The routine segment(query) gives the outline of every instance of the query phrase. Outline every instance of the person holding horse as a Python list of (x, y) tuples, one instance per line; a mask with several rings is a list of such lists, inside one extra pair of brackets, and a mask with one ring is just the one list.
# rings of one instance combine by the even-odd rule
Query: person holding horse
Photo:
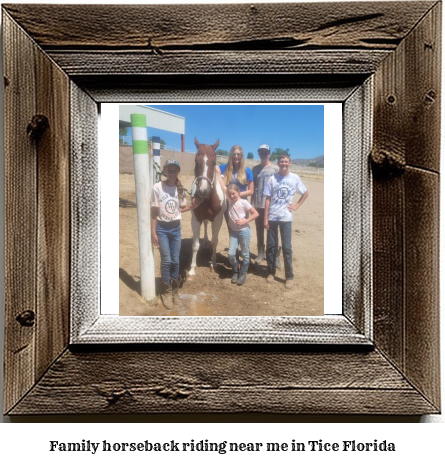
[[(218, 176), (219, 181), (228, 201), (228, 217), (229, 231), (230, 235), (228, 257), (229, 261), (232, 266), (233, 275), (231, 281), (232, 284), (237, 284), (241, 286), (245, 283), (250, 260), (250, 245), (251, 231), (248, 223), (252, 221), (258, 217), (258, 213), (255, 209), (246, 199), (242, 199), (240, 189), (237, 184), (230, 184), (226, 187), (222, 177)], [(236, 251), (240, 245), (243, 261), (241, 267), (239, 267)]]
[[(293, 284), (292, 249), (291, 241), (292, 237), (292, 213), (298, 209), (306, 199), (308, 195), (308, 191), (298, 175), (290, 172), (289, 167), (291, 162), (290, 156), (286, 154), (281, 154), (278, 159), (279, 172), (271, 176), (264, 190), (264, 194), (266, 195), (264, 225), (267, 230), (267, 259), (268, 271), (267, 282), (270, 283), (274, 282), (276, 270), (275, 261), (277, 251), (278, 233), (278, 229), (280, 229), (284, 259), (285, 277), (285, 289), (291, 289)], [(301, 195), (297, 203), (293, 205), (293, 198), (296, 192)]]
[(161, 299), (165, 309), (172, 309), (174, 304), (179, 304), (179, 260), (181, 245), (181, 214), (198, 207), (202, 200), (195, 198), (191, 205), (187, 205), (185, 191), (178, 177), (180, 170), (179, 162), (173, 159), (169, 159), (164, 163), (163, 172), (167, 179), (153, 185), (151, 204), (151, 218), (152, 241), (154, 246), (159, 248), (161, 257)]

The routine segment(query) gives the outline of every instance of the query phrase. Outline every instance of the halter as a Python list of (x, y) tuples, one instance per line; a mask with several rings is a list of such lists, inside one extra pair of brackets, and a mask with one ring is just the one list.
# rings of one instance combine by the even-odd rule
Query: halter
[[(213, 187), (213, 181), (212, 181), (208, 178), (204, 176), (199, 176), (194, 179), (194, 180), (192, 184), (192, 197), (195, 198), (197, 197), (203, 199), (207, 198), (210, 191)], [(199, 190), (197, 189), (199, 181), (203, 179), (205, 180), (209, 183), (210, 187), (207, 190), (204, 195), (200, 195)]]

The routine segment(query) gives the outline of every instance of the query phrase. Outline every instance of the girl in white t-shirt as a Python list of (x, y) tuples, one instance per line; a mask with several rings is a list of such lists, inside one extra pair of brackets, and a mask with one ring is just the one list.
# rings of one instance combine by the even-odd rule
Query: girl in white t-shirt
[(179, 163), (173, 159), (169, 159), (164, 163), (163, 172), (167, 179), (155, 184), (153, 188), (151, 203), (151, 225), (153, 245), (160, 249), (161, 259), (161, 299), (166, 309), (170, 309), (179, 302), (179, 260), (181, 244), (181, 214), (197, 207), (202, 202), (198, 199), (193, 199), (192, 205), (187, 205), (185, 191), (178, 177), (180, 170)]
[[(228, 257), (232, 266), (233, 274), (231, 283), (241, 285), (245, 284), (250, 258), (250, 249), (249, 251), (251, 232), (249, 223), (257, 218), (259, 214), (255, 208), (246, 200), (240, 197), (240, 188), (235, 184), (231, 184), (226, 187), (220, 176), (220, 181), (229, 203), (228, 208), (228, 218), (230, 236)], [(243, 261), (239, 270), (239, 268), (236, 251), (240, 245)], [(250, 217), (246, 217), (248, 212), (250, 213)]]

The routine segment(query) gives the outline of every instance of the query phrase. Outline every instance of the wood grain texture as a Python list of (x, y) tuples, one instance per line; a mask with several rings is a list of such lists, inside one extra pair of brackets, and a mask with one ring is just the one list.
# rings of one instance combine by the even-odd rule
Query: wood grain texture
[(440, 1), (405, 40), (406, 66), (406, 91), (403, 97), (406, 105), (405, 121), (408, 129), (406, 143), (406, 162), (411, 165), (439, 172), (440, 163), (440, 142), (441, 82), (441, 69), (442, 5)]
[(438, 174), (415, 168), (407, 168), (405, 175), (405, 255), (406, 263), (405, 267), (406, 295), (405, 349), (406, 373), (409, 380), (422, 392), (437, 405), (440, 405), (440, 360), (439, 345), (431, 342), (439, 339), (440, 320), (439, 322), (439, 292), (439, 178)]
[(372, 78), (356, 89), (343, 103), (343, 152), (342, 191), (343, 205), (342, 209), (343, 227), (342, 239), (343, 255), (342, 267), (343, 285), (343, 315), (351, 321), (361, 334), (365, 334), (372, 339), (372, 245), (371, 222), (372, 189), (371, 178), (369, 170), (368, 156), (372, 145), (372, 132), (371, 128), (372, 112)]
[[(439, 371), (438, 346), (431, 342), (437, 338), (439, 312), (438, 295), (439, 201), (439, 187), (437, 175), (440, 156), (439, 140), (440, 98), (438, 88), (440, 84), (440, 32), (440, 4), (438, 4), (391, 56), (385, 59), (376, 74), (373, 159), (384, 163), (374, 168), (374, 325), (375, 343), (422, 393), (439, 406)], [(415, 170), (412, 165), (426, 170)]]
[[(319, 4), (303, 3), (286, 4), (274, 3), (265, 4), (167, 5), (45, 5), (7, 4), (3, 6), (36, 41), (45, 50), (57, 48), (73, 49), (77, 47), (103, 49), (118, 48), (162, 51), (170, 47), (226, 48), (234, 46), (238, 49), (253, 49), (270, 48), (275, 51), (285, 47), (306, 48), (367, 48), (394, 49), (435, 2), (411, 1), (410, 2), (324, 3), (322, 15)], [(69, 17), (69, 28), (65, 19)]]
[(185, 351), (109, 352), (81, 353), (67, 352), (61, 357), (21, 404), (10, 413), (17, 415), (37, 413), (55, 414), (60, 413), (223, 413), (363, 413), (408, 414), (434, 412), (435, 408), (422, 398), (378, 352), (339, 351), (333, 348), (328, 351), (303, 352), (239, 351), (232, 353), (219, 350)]
[[(305, 101), (319, 102), (321, 97), (328, 101), (342, 101), (346, 99), (353, 88), (363, 83), (363, 75), (334, 75), (294, 74), (277, 74), (245, 75), (223, 75), (219, 74), (207, 75), (184, 74), (180, 77), (173, 75), (139, 75), (77, 75), (72, 78), (75, 83), (97, 101), (105, 103), (112, 102), (140, 103), (142, 101), (173, 102), (232, 102), (247, 103), (268, 101), (273, 102), (285, 102), (300, 101), (303, 95)], [(338, 94), (333, 97), (334, 91)]]
[(100, 207), (98, 201), (100, 195), (99, 188), (98, 125), (98, 105), (84, 92), (71, 82), (70, 86), (71, 100), (70, 116), (71, 138), (71, 191), (70, 207), (71, 211), (71, 259), (70, 268), (71, 272), (70, 327), (70, 341), (72, 342), (74, 335), (85, 332), (94, 322), (100, 312), (100, 262), (99, 211)]
[(172, 74), (181, 75), (188, 73), (205, 75), (218, 74), (263, 74), (282, 73), (289, 74), (293, 73), (304, 74), (369, 74), (375, 72), (379, 64), (391, 51), (385, 50), (350, 50), (346, 51), (326, 50), (322, 51), (304, 50), (298, 51), (285, 49), (277, 51), (260, 50), (256, 51), (246, 50), (230, 51), (182, 51), (169, 51), (158, 54), (151, 51), (105, 51), (101, 50), (85, 51), (48, 51), (49, 56), (56, 61), (61, 68), (73, 77), (92, 74), (105, 75), (132, 76), (139, 74), (155, 75)]
[(441, 4), (438, 3), (391, 55), (384, 60), (376, 74), (375, 146), (374, 151), (390, 157), (392, 164), (403, 167), (405, 163), (439, 172), (440, 150), (438, 142), (440, 135), (441, 37)]
[(373, 189), (373, 229), (374, 335), (375, 344), (403, 371), (405, 365), (405, 296), (404, 229), (404, 182), (402, 175), (406, 162), (406, 104), (406, 62), (408, 58), (406, 52), (406, 42), (402, 42), (398, 48), (382, 62), (375, 76), (372, 160), (381, 163), (380, 169), (374, 166)]
[(374, 168), (373, 191), (373, 238), (374, 258), (373, 262), (374, 290), (374, 339), (379, 348), (403, 371), (405, 364), (405, 295), (404, 230), (404, 181), (402, 175), (406, 162), (406, 128), (405, 121), (406, 75), (405, 71), (407, 59), (405, 41), (381, 65), (375, 76), (375, 88), (372, 160), (382, 161), (382, 167)]
[(70, 146), (70, 125), (69, 110), (70, 106), (69, 79), (41, 50), (37, 50), (35, 58), (36, 74), (36, 114), (47, 116), (48, 128), (36, 139), (37, 157), (37, 201), (38, 205), (37, 240), (37, 304), (36, 377), (40, 377), (56, 357), (61, 353), (68, 343), (69, 333), (69, 304), (70, 282), (69, 266), (70, 222), (69, 202), (70, 196), (69, 168)]
[(404, 198), (404, 184), (402, 178), (380, 179), (373, 179), (373, 275), (374, 343), (402, 370), (404, 366), (404, 328), (405, 320), (404, 307), (405, 303), (404, 294), (404, 263), (403, 259), (404, 241), (404, 216), (403, 212)]
[(4, 74), (4, 94), (5, 116), (4, 122), (5, 190), (5, 372), (4, 407), (5, 411), (11, 408), (35, 384), (35, 337), (36, 329), (34, 316), (29, 313), (28, 322), (21, 323), (16, 319), (25, 312), (36, 313), (35, 299), (36, 289), (35, 273), (36, 263), (36, 232), (37, 210), (36, 183), (37, 163), (35, 142), (27, 135), (27, 127), (35, 111), (35, 68), (28, 65), (34, 61), (35, 47), (26, 35), (7, 15), (3, 15), (3, 42), (5, 46), (3, 58)]
[[(73, 313), (71, 331), (71, 343), (76, 344), (148, 344), (152, 343), (163, 344), (232, 344), (236, 346), (247, 344), (268, 344), (272, 345), (287, 344), (295, 344), (367, 346), (372, 346), (369, 333), (364, 334), (346, 317), (342, 315), (314, 317), (238, 317), (216, 318), (203, 316), (198, 319), (190, 316), (183, 316), (179, 318), (158, 318), (122, 317), (111, 315), (99, 315), (99, 308), (94, 308), (91, 300), (82, 306), (73, 307)], [(81, 269), (83, 280), (90, 273)], [(366, 311), (358, 307), (353, 310), (357, 313)], [(85, 294), (85, 286), (82, 289)]]
[[(301, 4), (125, 6), (121, 5), (44, 5), (16, 4), (4, 6), (5, 88), (6, 255), (5, 288), (6, 298), (5, 411), (13, 415), (61, 413), (338, 413), (408, 414), (437, 413), (440, 409), (438, 359), (438, 201), (440, 86), (440, 2), (396, 2)], [(66, 148), (67, 132), (63, 106), (67, 103), (67, 82), (71, 79), (79, 88), (71, 94), (79, 106), (68, 100), (70, 110), (93, 104), (85, 92), (98, 101), (148, 100), (155, 95), (162, 101), (192, 101), (204, 88), (212, 101), (228, 101), (228, 89), (232, 91), (230, 101), (253, 102), (271, 99), (268, 90), (281, 91), (285, 102), (295, 90), (338, 86), (340, 95), (346, 86), (362, 84), (369, 73), (374, 75), (372, 160), (383, 160), (381, 168), (374, 171), (373, 196), (374, 350), (328, 346), (275, 349), (258, 345), (249, 350), (224, 346), (147, 346), (138, 351), (117, 345), (107, 350), (102, 346), (66, 347), (67, 341), (65, 284), (67, 248)], [(39, 108), (51, 124), (38, 143), (26, 136), (26, 127)], [(36, 312), (38, 331), (30, 317)], [(58, 250), (49, 251), (52, 237)], [(56, 61), (70, 76), (66, 80)], [(80, 157), (87, 154), (72, 145)], [(269, 61), (271, 73), (262, 69)], [(242, 63), (236, 68), (236, 55)]]
[[(9, 409), (31, 387), (68, 343), (69, 295), (69, 218), (68, 209), (69, 187), (68, 179), (69, 131), (68, 113), (69, 109), (68, 78), (29, 38), (5, 13), (4, 18), (5, 42), (12, 45), (5, 55), (5, 68), (7, 120), (5, 127), (6, 179), (6, 205), (7, 255), (12, 262), (6, 268), (7, 281), (10, 287), (5, 294), (14, 300), (9, 304), (15, 307), (10, 313), (7, 309), (7, 345), (12, 351), (9, 355), (14, 362), (7, 360), (8, 372), (6, 384), (15, 391), (5, 395), (5, 408)], [(33, 311), (32, 326), (21, 325), (15, 317), (25, 311)], [(33, 119), (37, 115), (49, 123), (48, 129), (39, 128)]]

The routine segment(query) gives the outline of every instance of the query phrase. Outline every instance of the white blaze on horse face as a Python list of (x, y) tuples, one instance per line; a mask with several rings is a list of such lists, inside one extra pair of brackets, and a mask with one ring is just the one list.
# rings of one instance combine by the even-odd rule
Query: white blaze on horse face
[[(215, 189), (219, 203), (214, 197), (214, 193), (210, 192), (212, 196), (212, 204), (209, 206), (209, 211), (204, 213), (203, 221), (206, 226), (210, 216), (212, 213), (210, 209), (220, 208), (219, 213), (213, 218), (212, 227), (212, 269), (217, 266), (216, 259), (216, 251), (218, 243), (218, 236), (224, 217), (224, 212), (226, 208), (226, 203), (224, 194), (220, 184), (217, 180), (216, 170), (213, 172), (213, 181), (208, 181), (204, 179), (200, 179), (198, 190), (205, 195), (205, 190)], [(189, 276), (195, 275), (196, 262), (196, 258), (199, 248), (199, 239), (201, 223), (196, 219), (195, 210), (192, 210), (192, 217), (193, 245), (192, 247), (193, 251), (191, 267), (189, 272)], [(199, 144), (195, 142), (198, 148), (199, 157), (197, 153), (196, 161), (197, 167), (195, 173), (196, 177), (204, 177), (209, 178), (208, 174), (211, 169), (206, 165), (209, 159), (207, 155), (203, 154), (199, 151)], [(204, 165), (203, 173), (198, 172), (202, 169), (201, 161)], [(205, 235), (207, 238), (207, 228), (205, 228)], [(217, 143), (213, 148), (214, 150), (217, 146)], [(202, 155), (202, 161), (200, 158)]]
[[(202, 179), (200, 185), (200, 192), (204, 194), (210, 187), (205, 179)], [(203, 162), (204, 160), (204, 168), (202, 176), (206, 178), (207, 178), (208, 170), (208, 168), (207, 163), (208, 159), (207, 155), (204, 155)]]

